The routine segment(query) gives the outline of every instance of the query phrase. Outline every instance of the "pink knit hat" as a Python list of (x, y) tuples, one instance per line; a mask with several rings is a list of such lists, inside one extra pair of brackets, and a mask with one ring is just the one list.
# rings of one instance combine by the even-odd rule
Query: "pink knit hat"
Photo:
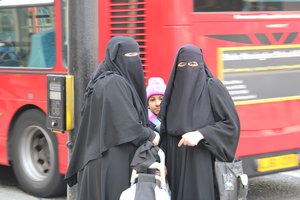
[(148, 85), (146, 89), (147, 95), (147, 99), (153, 95), (158, 95), (156, 94), (164, 95), (166, 87), (166, 86), (163, 79), (159, 77), (151, 77), (148, 82)]

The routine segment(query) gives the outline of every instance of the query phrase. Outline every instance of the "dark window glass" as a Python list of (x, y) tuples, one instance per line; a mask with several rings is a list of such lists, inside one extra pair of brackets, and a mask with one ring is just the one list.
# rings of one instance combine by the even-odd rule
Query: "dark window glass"
[(42, 7), (26, 7), (0, 9), (0, 67), (23, 67), (46, 68), (50, 68), (54, 66), (55, 62), (55, 38), (54, 23), (55, 19), (53, 6), (44, 6)]
[(194, 0), (194, 11), (197, 12), (222, 12), (239, 11), (243, 12), (256, 11), (299, 11), (300, 9), (300, 0)]
[(63, 62), (66, 67), (68, 66), (68, 40), (67, 33), (68, 35), (67, 29), (68, 31), (67, 14), (67, 0), (62, 0), (62, 17), (61, 21), (62, 27), (62, 42), (63, 58)]

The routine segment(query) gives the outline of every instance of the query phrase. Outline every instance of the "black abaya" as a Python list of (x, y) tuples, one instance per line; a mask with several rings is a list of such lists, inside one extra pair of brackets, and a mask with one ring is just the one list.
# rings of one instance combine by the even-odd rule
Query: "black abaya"
[[(232, 100), (226, 89), (221, 82), (214, 78), (206, 67), (200, 49), (191, 45), (187, 45), (180, 49), (175, 62), (173, 69), (161, 107), (161, 111), (160, 115), (162, 119), (161, 135), (162, 139), (162, 147), (166, 154), (166, 163), (168, 170), (168, 179), (172, 195), (172, 200), (213, 200), (217, 198), (216, 190), (214, 182), (214, 162), (216, 158), (225, 161), (230, 161), (234, 158), (239, 136), (239, 119)], [(195, 147), (185, 146), (177, 146), (182, 137), (186, 132), (198, 130), (205, 137)], [(177, 64), (182, 61), (197, 61), (200, 66), (192, 68), (189, 66), (184, 66), (187, 68), (178, 69)]]
[[(130, 163), (137, 148), (147, 140), (152, 141), (156, 135), (148, 126), (147, 110), (143, 99), (145, 99), (145, 89), (142, 69), (140, 62), (139, 57), (132, 57), (128, 58), (123, 55), (128, 52), (138, 52), (138, 45), (133, 39), (126, 37), (115, 37), (109, 42), (106, 54), (105, 60), (91, 78), (86, 90), (84, 103), (81, 114), (81, 120), (77, 137), (67, 173), (65, 178), (70, 186), (78, 183), (77, 196), (77, 200), (118, 200), (122, 191), (128, 188), (130, 184)], [(141, 80), (143, 80), (139, 85), (135, 85)]]

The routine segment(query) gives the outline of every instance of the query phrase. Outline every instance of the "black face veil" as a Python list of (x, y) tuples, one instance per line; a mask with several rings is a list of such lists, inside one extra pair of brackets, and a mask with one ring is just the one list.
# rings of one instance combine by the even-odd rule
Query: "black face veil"
[(134, 87), (140, 98), (144, 106), (147, 108), (147, 100), (146, 95), (144, 75), (139, 54), (139, 46), (137, 42), (133, 39), (129, 37), (118, 36), (113, 38), (112, 38), (108, 44), (105, 57), (105, 63), (104, 63), (106, 70), (114, 71), (122, 76), (129, 82), (132, 87)]
[[(196, 130), (207, 124), (212, 118), (209, 97), (207, 89), (207, 78), (212, 76), (204, 62), (201, 50), (197, 47), (193, 45), (184, 45), (179, 51), (176, 58), (163, 101), (161, 105), (161, 111), (160, 115), (162, 119), (162, 132), (166, 132), (171, 135), (181, 135), (187, 132)], [(189, 66), (188, 63), (193, 61), (197, 62), (198, 66)], [(179, 67), (177, 65), (182, 62), (187, 64), (185, 66)]]

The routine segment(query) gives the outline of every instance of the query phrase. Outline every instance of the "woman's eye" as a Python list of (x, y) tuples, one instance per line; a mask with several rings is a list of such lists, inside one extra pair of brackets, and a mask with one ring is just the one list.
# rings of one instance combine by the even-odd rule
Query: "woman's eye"
[(137, 52), (130, 52), (125, 54), (123, 54), (127, 57), (131, 57), (139, 55), (139, 53)]
[(179, 62), (177, 66), (179, 67), (183, 67), (186, 66), (186, 62)]
[(192, 61), (188, 62), (188, 65), (191, 67), (197, 67), (198, 65), (199, 64), (195, 61)]

